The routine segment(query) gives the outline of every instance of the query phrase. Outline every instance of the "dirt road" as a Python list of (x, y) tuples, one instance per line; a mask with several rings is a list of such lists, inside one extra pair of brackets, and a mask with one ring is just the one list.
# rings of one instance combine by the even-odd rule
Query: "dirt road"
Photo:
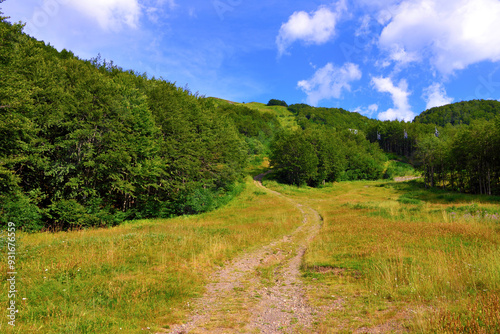
[(190, 333), (310, 333), (316, 312), (308, 304), (304, 296), (304, 288), (300, 278), (300, 264), (309, 242), (319, 232), (322, 220), (319, 214), (311, 208), (296, 202), (277, 192), (265, 188), (261, 182), (264, 173), (254, 178), (257, 187), (288, 200), (302, 212), (303, 218), (302, 224), (292, 233), (261, 248), (240, 256), (213, 275), (204, 295), (193, 302), (193, 310), (190, 321), (184, 324), (176, 326), (169, 332), (173, 334)]

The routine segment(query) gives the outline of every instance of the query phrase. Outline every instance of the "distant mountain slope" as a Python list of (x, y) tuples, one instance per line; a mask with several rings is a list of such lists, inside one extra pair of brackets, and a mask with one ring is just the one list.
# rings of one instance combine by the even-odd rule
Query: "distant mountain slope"
[(314, 123), (314, 124), (323, 125), (340, 130), (355, 129), (365, 131), (372, 125), (379, 121), (374, 120), (355, 112), (351, 112), (340, 108), (334, 108), (314, 107), (304, 104), (295, 104), (289, 106), (288, 109), (297, 116), (297, 121), (303, 128), (307, 127), (307, 124)]
[(414, 119), (414, 122), (425, 124), (435, 124), (440, 126), (444, 126), (449, 123), (453, 125), (461, 124), (469, 124), (473, 120), (480, 119), (491, 120), (500, 114), (500, 102), (493, 100), (474, 100), (470, 101), (465, 101), (429, 109), (425, 111)]
[(216, 99), (219, 105), (227, 104), (240, 105), (256, 110), (262, 113), (266, 113), (274, 115), (279, 120), (282, 127), (286, 129), (293, 130), (300, 128), (304, 129), (314, 125), (324, 126), (341, 131), (349, 129), (355, 129), (365, 131), (371, 126), (381, 121), (372, 119), (355, 112), (351, 112), (341, 108), (335, 108), (313, 107), (306, 104), (294, 104), (287, 107), (279, 105), (268, 105), (256, 102), (242, 103), (232, 102), (220, 99)]
[(274, 106), (269, 106), (265, 104), (256, 102), (252, 102), (244, 104), (246, 107), (257, 110), (264, 113), (268, 113), (274, 115), (279, 121), (282, 127), (291, 130), (299, 128), (295, 115), (284, 106), (272, 105)]

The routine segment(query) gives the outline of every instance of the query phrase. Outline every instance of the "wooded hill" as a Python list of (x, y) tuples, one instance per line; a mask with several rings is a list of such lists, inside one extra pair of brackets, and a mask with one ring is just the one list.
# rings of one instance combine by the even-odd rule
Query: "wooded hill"
[(464, 124), (470, 124), (472, 121), (481, 119), (489, 121), (494, 119), (500, 115), (500, 102), (495, 100), (474, 100), (470, 101), (464, 101), (433, 108), (427, 110), (415, 117), (414, 122), (425, 124), (435, 124), (443, 127), (447, 124), (455, 125)]
[[(377, 121), (358, 114), (335, 108), (316, 108), (303, 104), (288, 106), (288, 110), (296, 116), (296, 121), (302, 130), (279, 136), (272, 148), (271, 162), (277, 171), (280, 179), (285, 182), (297, 184), (306, 183), (313, 186), (329, 181), (368, 179), (375, 179), (392, 175), (386, 170), (384, 174), (382, 165), (388, 159), (380, 152), (380, 148), (389, 153), (393, 153), (410, 162), (422, 171), (426, 186), (433, 187), (437, 186), (455, 191), (482, 194), (500, 194), (500, 101), (475, 100), (467, 102), (462, 102), (431, 109), (416, 118), (414, 122), (394, 121)], [(286, 105), (285, 101), (273, 100), (273, 105)], [(374, 146), (364, 143), (367, 138)]]
[[(2, 16), (0, 26), (0, 224), (15, 221), (23, 230), (62, 229), (115, 225), (126, 219), (165, 217), (209, 211), (225, 203), (240, 190), (239, 185), (249, 163), (259, 163), (264, 156), (269, 156), (278, 178), (284, 182), (300, 185), (318, 186), (326, 182), (383, 178), (387, 157), (382, 150), (406, 156), (422, 166), (428, 184), (463, 191), (483, 193), (500, 193), (499, 122), (485, 121), (480, 124), (439, 127), (440, 137), (435, 137), (435, 125), (422, 122), (381, 122), (338, 108), (316, 108), (303, 104), (287, 105), (285, 101), (271, 100), (269, 106), (257, 103), (243, 104), (202, 97), (165, 80), (125, 70), (103, 59), (82, 60), (66, 49), (61, 52), (24, 34), (21, 25), (8, 23)], [(480, 117), (483, 105), (487, 109), (491, 101), (478, 101), (478, 108), (469, 118)], [(441, 108), (426, 112), (427, 119), (437, 119)]]
[(0, 26), (0, 85), (0, 206), (2, 222), (16, 221), (19, 227), (27, 230), (58, 229), (114, 225), (126, 219), (150, 217), (164, 217), (181, 214), (201, 212), (213, 209), (224, 195), (231, 192), (246, 167), (248, 148), (230, 117), (218, 112), (214, 103), (162, 79), (148, 79), (146, 75), (123, 70), (109, 62), (97, 58), (90, 61), (82, 61), (66, 50), (60, 52), (22, 33), (22, 26), (1, 21)]
[(374, 120), (355, 112), (351, 112), (340, 108), (334, 108), (312, 107), (306, 104), (295, 104), (288, 107), (289, 110), (297, 117), (297, 121), (302, 128), (306, 128), (310, 126), (310, 124), (324, 125), (331, 128), (340, 130), (351, 129), (360, 130), (365, 132), (372, 125), (378, 123), (378, 121)]

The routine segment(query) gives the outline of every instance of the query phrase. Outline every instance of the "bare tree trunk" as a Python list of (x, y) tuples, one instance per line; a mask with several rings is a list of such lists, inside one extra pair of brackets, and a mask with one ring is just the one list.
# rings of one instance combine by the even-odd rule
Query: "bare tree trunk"
[(434, 166), (431, 166), (431, 170), (430, 177), (431, 187), (434, 187)]
[(493, 194), (491, 192), (491, 180), (490, 169), (488, 168), (487, 178), (488, 184), (488, 195), (489, 195)]
[(479, 163), (477, 171), (478, 172), (479, 188), (479, 192), (482, 196), (483, 192), (483, 188), (482, 186), (483, 186), (481, 169), (481, 165)]

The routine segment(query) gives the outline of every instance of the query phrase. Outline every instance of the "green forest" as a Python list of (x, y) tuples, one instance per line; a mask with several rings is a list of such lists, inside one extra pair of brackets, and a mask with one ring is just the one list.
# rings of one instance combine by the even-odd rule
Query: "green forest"
[(469, 124), (473, 121), (478, 119), (493, 120), (500, 114), (500, 102), (495, 100), (473, 100), (471, 101), (464, 101), (440, 107), (431, 108), (416, 116), (414, 122), (425, 124), (435, 124), (443, 127), (447, 124), (455, 125), (464, 124)]
[[(67, 50), (60, 51), (23, 33), (23, 25), (10, 23), (2, 16), (0, 24), (0, 199), (1, 224), (16, 220), (24, 231), (57, 230), (118, 225), (125, 220), (194, 214), (211, 210), (227, 202), (243, 188), (242, 179), (251, 165), (259, 165), (265, 157), (269, 157), (277, 179), (285, 183), (318, 187), (330, 182), (353, 180), (373, 180), (398, 176), (395, 170), (387, 167), (391, 160), (408, 163), (420, 170), (426, 186), (476, 194), (500, 194), (500, 103), (495, 101), (474, 101), (457, 103), (425, 111), (412, 122), (373, 120), (359, 114), (336, 108), (316, 108), (303, 104), (288, 105), (285, 101), (272, 99), (264, 109), (201, 96), (164, 79), (124, 69), (98, 56), (90, 60), (82, 60)], [(275, 111), (278, 107), (296, 126), (286, 126)]]

